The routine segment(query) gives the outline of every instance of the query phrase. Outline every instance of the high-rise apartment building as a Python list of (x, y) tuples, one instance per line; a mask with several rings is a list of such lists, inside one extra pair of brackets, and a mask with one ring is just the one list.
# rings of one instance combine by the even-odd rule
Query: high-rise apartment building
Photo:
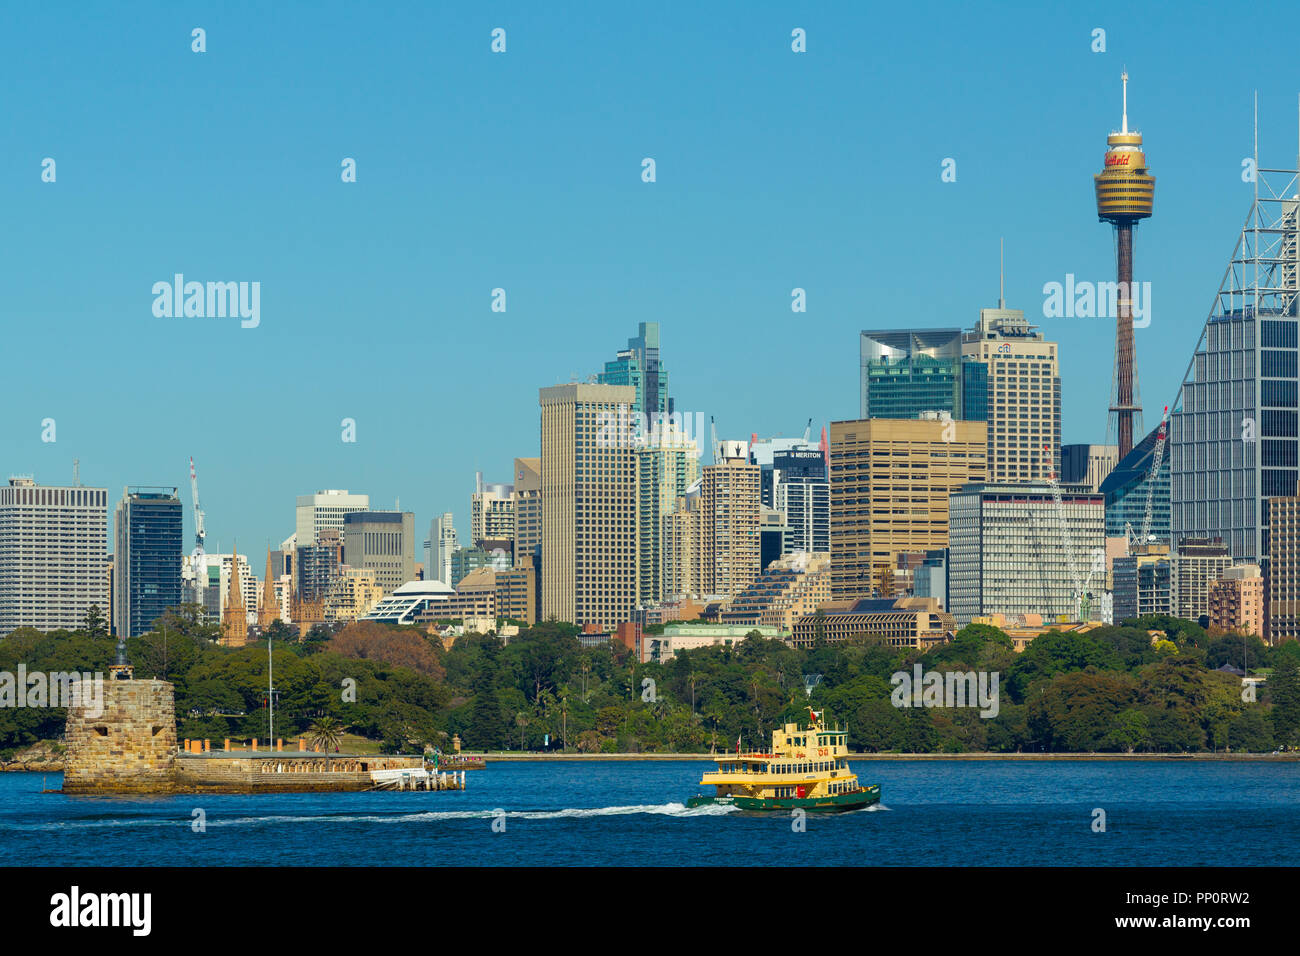
[(661, 537), (664, 516), (675, 508), (677, 502), (700, 477), (699, 450), (697, 443), (679, 429), (666, 425), (653, 431), (651, 440), (638, 444), (635, 450), (637, 477), (638, 563), (638, 590), (640, 603), (657, 602), (664, 598), (661, 574), (663, 560)]
[(480, 471), (476, 476), (476, 489), (471, 498), (471, 544), (488, 550), (512, 548), (515, 534), (514, 507), (514, 485), (484, 482)]
[(706, 593), (717, 595), (737, 595), (756, 580), (760, 572), (760, 503), (759, 468), (749, 463), (747, 443), (740, 441), (722, 441), (718, 447), (718, 460), (703, 469), (700, 492), (702, 581)]
[(343, 561), (343, 546), (342, 535), (334, 529), (323, 529), (320, 533), (316, 544), (305, 546), (299, 545), (296, 549), (295, 587), (299, 600), (311, 602), (321, 601), (334, 581), (338, 578)]
[(1264, 581), (1259, 564), (1242, 564), (1232, 566), (1224, 570), (1221, 577), (1210, 585), (1208, 597), (1209, 609), (1209, 628), (1214, 632), (1243, 634), (1265, 637), (1264, 605)]
[(1025, 320), (1023, 311), (1001, 308), (981, 310), (977, 327), (962, 336), (963, 355), (987, 366), (987, 465), (989, 482), (1021, 482), (1045, 479), (1059, 471), (1055, 453), (1061, 444), (1061, 392), (1057, 343), (1049, 342)]
[(534, 568), (540, 563), (540, 551), (542, 536), (541, 512), (542, 495), (540, 458), (514, 458), (514, 534), (513, 557), (516, 565), (522, 564), (524, 558), (532, 559)]
[(786, 517), (787, 532), (781, 548), (784, 554), (800, 552), (830, 554), (830, 490), (824, 453), (819, 449), (775, 452), (773, 463), (773, 506)]
[(1172, 610), (1172, 579), (1169, 546), (1162, 543), (1134, 543), (1129, 554), (1115, 557), (1112, 563), (1112, 579), (1113, 623), (1118, 624), (1147, 615), (1170, 614)]
[(107, 490), (103, 488), (38, 486), (30, 477), (13, 477), (0, 491), (0, 638), (19, 627), (28, 626), (43, 631), (81, 627), (91, 607), (97, 607), (107, 622), (111, 608), (106, 574)]
[(322, 609), (323, 620), (329, 622), (343, 622), (356, 620), (367, 613), (378, 604), (385, 594), (385, 590), (378, 582), (375, 569), (346, 567), (332, 584), (323, 602)]
[(1173, 615), (1193, 622), (1209, 614), (1209, 588), (1233, 562), (1227, 545), (1220, 539), (1198, 538), (1185, 538), (1179, 542), (1171, 557)]
[(703, 597), (706, 593), (704, 584), (703, 531), (703, 514), (700, 501), (700, 490), (697, 484), (677, 500), (672, 511), (662, 516), (660, 543), (660, 585), (664, 601)]
[(344, 564), (355, 569), (369, 569), (375, 571), (375, 582), (385, 594), (390, 594), (403, 584), (414, 580), (414, 516), (412, 512), (381, 511), (359, 511), (346, 513), (343, 520), (343, 534)]
[(635, 385), (567, 384), (540, 389), (542, 504), (542, 615), (581, 625), (589, 623), (611, 627), (629, 620), (638, 600), (637, 481), (634, 443), (616, 435), (611, 441), (609, 424), (638, 399)]
[[(760, 501), (763, 507), (774, 508), (775, 486), (781, 475), (776, 469), (775, 460), (777, 455), (794, 452), (809, 456), (822, 454), (821, 447), (805, 438), (799, 437), (777, 437), (761, 439), (752, 436), (749, 448), (750, 462), (759, 466), (761, 489)], [(797, 470), (803, 470), (808, 459), (786, 457), (785, 461), (788, 468), (792, 463)]]
[(1267, 573), (1268, 603), (1267, 608), (1266, 639), (1275, 645), (1289, 639), (1300, 639), (1300, 486), (1294, 494), (1274, 497), (1269, 500), (1268, 519), (1269, 564)]
[(833, 598), (844, 600), (890, 595), (897, 555), (947, 547), (949, 537), (949, 495), (958, 488), (986, 479), (986, 423), (945, 420), (932, 417), (911, 420), (877, 419), (832, 422), (830, 433), (830, 547)]
[(955, 420), (983, 421), (987, 413), (987, 366), (977, 357), (964, 354), (961, 329), (949, 328), (862, 331), (860, 339), (861, 373), (861, 418), (912, 419), (927, 411), (943, 412)]
[(1044, 619), (1079, 620), (1081, 612), (1078, 590), (1100, 592), (1101, 582), (1096, 578), (1094, 556), (1104, 553), (1104, 504), (1101, 494), (1061, 488), (1061, 506), (1057, 507), (1052, 488), (1045, 484), (1006, 483), (971, 484), (951, 494), (949, 516), (948, 608), (961, 628), (977, 617), (993, 615), (1042, 615)]
[(122, 637), (134, 637), (148, 632), (154, 622), (167, 610), (181, 604), (182, 536), (182, 508), (176, 488), (126, 487), (115, 511), (115, 539), (113, 621), (115, 634)]
[(312, 495), (301, 495), (297, 497), (296, 514), (296, 542), (299, 547), (317, 544), (322, 530), (332, 529), (342, 534), (344, 527), (344, 516), (349, 513), (369, 510), (369, 496), (364, 494), (351, 494), (346, 490), (321, 490)]

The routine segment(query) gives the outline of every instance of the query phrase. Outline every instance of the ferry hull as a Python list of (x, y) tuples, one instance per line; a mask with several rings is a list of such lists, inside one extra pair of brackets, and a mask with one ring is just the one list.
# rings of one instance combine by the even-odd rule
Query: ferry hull
[(724, 806), (734, 806), (743, 812), (788, 812), (798, 808), (810, 813), (839, 813), (863, 809), (880, 801), (880, 787), (876, 785), (858, 791), (822, 797), (790, 798), (761, 798), (736, 795), (714, 796), (698, 796), (688, 799), (686, 806), (690, 809), (711, 805)]

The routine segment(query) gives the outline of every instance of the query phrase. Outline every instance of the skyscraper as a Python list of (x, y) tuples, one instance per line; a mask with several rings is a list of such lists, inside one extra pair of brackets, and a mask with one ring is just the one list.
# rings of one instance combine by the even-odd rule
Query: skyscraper
[(114, 595), (113, 615), (114, 633), (122, 637), (133, 637), (146, 633), (163, 613), (181, 602), (182, 532), (182, 507), (176, 489), (141, 486), (125, 488), (115, 512)]
[(673, 409), (669, 395), (667, 370), (660, 365), (660, 332), (658, 322), (639, 323), (637, 336), (629, 339), (626, 348), (618, 352), (615, 360), (605, 363), (605, 370), (597, 376), (598, 383), (607, 385), (630, 386), (635, 390), (635, 396), (629, 404), (637, 411), (651, 415), (659, 413), (671, 413)]
[(861, 418), (915, 419), (923, 411), (947, 412), (952, 419), (983, 421), (986, 416), (987, 392), (987, 368), (977, 357), (964, 354), (961, 329), (868, 330), (860, 333), (861, 380)]
[(97, 607), (107, 623), (110, 605), (106, 576), (107, 490), (103, 488), (37, 486), (31, 477), (14, 477), (0, 491), (0, 638), (18, 627), (29, 626), (43, 631), (81, 627), (91, 607)]
[(929, 418), (910, 420), (878, 419), (832, 422), (830, 432), (830, 537), (832, 596), (838, 600), (891, 596), (893, 589), (893, 571), (898, 555), (947, 547), (949, 532), (949, 494), (967, 484), (985, 480), (987, 447), (985, 423)]
[(661, 574), (663, 560), (661, 538), (663, 517), (675, 508), (677, 502), (700, 477), (699, 449), (695, 441), (676, 428), (664, 426), (654, 431), (652, 440), (636, 446), (638, 529), (638, 568), (640, 601), (644, 603), (660, 601), (664, 596)]
[(1276, 645), (1286, 640), (1300, 639), (1300, 487), (1293, 494), (1271, 498), (1269, 510), (1269, 571), (1267, 575), (1268, 596), (1266, 629), (1268, 642)]
[(534, 559), (534, 568), (540, 563), (540, 551), (542, 530), (541, 521), (541, 467), (540, 458), (514, 458), (514, 524), (515, 532), (513, 554), (515, 565), (521, 565), (524, 558)]
[[(780, 477), (775, 464), (776, 455), (788, 452), (803, 452), (809, 456), (820, 453), (820, 447), (806, 437), (776, 437), (761, 439), (752, 434), (749, 446), (749, 461), (760, 467), (760, 501), (763, 506), (770, 508), (775, 507), (775, 485)], [(791, 462), (800, 460), (786, 458), (787, 468)], [(800, 470), (806, 465), (796, 465)]]
[(513, 546), (514, 534), (514, 486), (509, 484), (484, 483), (480, 471), (476, 476), (476, 489), (471, 498), (471, 542), (474, 547), (482, 547), (488, 550), (509, 548)]
[(819, 450), (778, 451), (773, 455), (773, 506), (785, 516), (787, 531), (782, 546), (783, 553), (803, 552), (830, 554), (830, 494), (825, 455)]
[[(1001, 301), (997, 309), (982, 309), (976, 329), (963, 335), (963, 354), (987, 367), (987, 465), (989, 482), (1020, 482), (1044, 479), (1058, 471), (1057, 457), (1061, 443), (1061, 392), (1057, 343), (1049, 342), (1025, 320), (1023, 311), (1006, 309)], [(1053, 450), (1051, 456), (1043, 456), (1044, 446)]]
[(610, 627), (629, 620), (638, 601), (637, 500), (635, 445), (611, 425), (626, 407), (638, 400), (635, 385), (569, 384), (540, 389), (542, 506), (542, 615), (581, 625), (589, 623)]
[(1063, 489), (1058, 510), (1052, 489), (1045, 483), (1006, 483), (970, 484), (951, 494), (949, 517), (948, 607), (960, 628), (977, 616), (1038, 614), (1047, 619), (1079, 620), (1080, 613), (1079, 591), (1100, 591), (1103, 583), (1096, 575), (1095, 555), (1104, 553), (1104, 504), (1101, 494)]
[(1140, 441), (1127, 456), (1114, 467), (1098, 488), (1105, 497), (1106, 517), (1106, 536), (1123, 537), (1130, 526), (1136, 539), (1142, 539), (1147, 505), (1151, 505), (1151, 522), (1147, 532), (1148, 537), (1160, 542), (1170, 543), (1170, 456), (1166, 450), (1153, 482), (1150, 477), (1159, 428)]
[(703, 586), (706, 594), (735, 596), (756, 580), (760, 573), (760, 515), (759, 468), (749, 463), (747, 443), (740, 441), (722, 441), (718, 445), (719, 460), (704, 468), (701, 482), (700, 503), (702, 516), (701, 528), (703, 536), (701, 553)]
[(1063, 484), (1083, 484), (1093, 491), (1098, 491), (1103, 482), (1119, 462), (1118, 449), (1116, 445), (1068, 444), (1061, 447), (1061, 467), (1059, 480)]
[(414, 516), (412, 512), (381, 511), (358, 511), (345, 514), (343, 520), (344, 563), (353, 568), (374, 570), (376, 583), (386, 595), (414, 579)]
[(344, 526), (343, 518), (346, 513), (369, 510), (369, 496), (364, 494), (352, 494), (345, 490), (321, 490), (312, 495), (297, 495), (296, 516), (296, 529), (297, 547), (317, 545), (321, 530), (332, 529), (342, 533)]
[(1298, 425), (1297, 275), (1300, 271), (1300, 238), (1294, 194), (1296, 171), (1262, 169), (1256, 164), (1255, 199), (1194, 352), (1171, 416), (1169, 431), (1171, 466), (1171, 533), (1175, 543), (1186, 537), (1221, 538), (1236, 560), (1263, 564), (1269, 557), (1267, 498), (1293, 495), (1299, 474), (1300, 432)]
[(700, 486), (698, 482), (676, 501), (672, 510), (661, 517), (660, 550), (660, 585), (662, 600), (668, 601), (705, 596), (703, 548), (703, 515), (700, 499)]
[(459, 549), (458, 535), (454, 527), (453, 512), (445, 512), (431, 523), (429, 539), (425, 542), (427, 561), (426, 579), (437, 580), (452, 587), (452, 562), (454, 553)]

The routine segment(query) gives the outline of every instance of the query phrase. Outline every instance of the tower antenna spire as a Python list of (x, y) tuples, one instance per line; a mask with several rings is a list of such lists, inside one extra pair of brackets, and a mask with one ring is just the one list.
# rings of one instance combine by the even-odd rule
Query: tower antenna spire
[(1122, 97), (1123, 101), (1122, 110), (1122, 126), (1121, 133), (1128, 134), (1127, 109), (1127, 89), (1128, 75), (1126, 69), (1122, 73)]

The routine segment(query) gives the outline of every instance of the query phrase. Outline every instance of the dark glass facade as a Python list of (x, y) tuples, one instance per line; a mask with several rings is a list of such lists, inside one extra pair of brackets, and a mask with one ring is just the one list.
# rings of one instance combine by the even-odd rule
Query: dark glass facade
[(133, 637), (146, 633), (163, 613), (181, 603), (181, 576), (183, 545), (182, 505), (175, 491), (128, 489), (118, 506), (116, 514), (114, 572), (114, 629), (119, 636)]
[(861, 418), (915, 419), (923, 412), (946, 412), (955, 420), (986, 421), (988, 398), (987, 369), (984, 363), (962, 357), (962, 332), (958, 329), (865, 331), (861, 333)]

